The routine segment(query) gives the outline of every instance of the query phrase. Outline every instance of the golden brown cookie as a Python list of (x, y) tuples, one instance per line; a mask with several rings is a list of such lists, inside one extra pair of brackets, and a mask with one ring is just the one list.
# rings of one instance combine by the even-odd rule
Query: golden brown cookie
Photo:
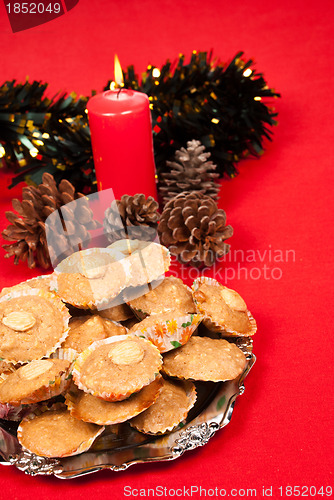
[(73, 366), (73, 380), (80, 389), (93, 395), (109, 401), (119, 401), (127, 398), (153, 381), (159, 374), (162, 364), (162, 359), (158, 350), (152, 343), (136, 336), (125, 335), (111, 337), (107, 339), (95, 342), (79, 355)]
[(93, 424), (81, 421), (73, 417), (65, 407), (58, 409), (51, 409), (39, 415), (31, 415), (25, 418), (19, 426), (17, 433), (18, 440), (23, 448), (39, 456), (52, 457), (64, 457), (78, 454), (88, 450), (92, 445), (96, 438), (103, 432), (104, 428)]
[(214, 339), (195, 336), (197, 337), (191, 337), (185, 345), (164, 355), (163, 368), (163, 372), (170, 376), (182, 379), (187, 379), (216, 382), (230, 380), (234, 379), (242, 373), (246, 365), (246, 358), (242, 351), (234, 344), (222, 339)]
[(248, 310), (245, 302), (237, 292), (222, 285), (215, 280), (203, 277), (196, 280), (193, 285), (193, 295), (197, 309), (204, 317), (203, 324), (210, 330), (220, 333), (225, 336), (253, 336), (257, 329), (256, 321)]
[(126, 270), (128, 286), (137, 287), (149, 283), (162, 277), (169, 268), (170, 264), (170, 255), (168, 249), (162, 245), (154, 242), (150, 242), (135, 240), (122, 240), (115, 243), (108, 248), (113, 255), (115, 259), (120, 260)]
[(109, 320), (105, 319), (98, 315), (94, 315), (90, 316), (83, 316), (72, 318), (69, 323), (70, 331), (69, 329), (69, 334), (62, 346), (64, 348), (70, 348), (76, 350), (79, 354), (95, 341), (104, 339), (116, 335), (123, 335), (127, 333), (127, 329), (121, 325)]
[(126, 285), (126, 277), (125, 272), (121, 263), (114, 260), (107, 249), (99, 248), (95, 248), (77, 252), (63, 260), (57, 267), (50, 284), (50, 289), (60, 296), (64, 301), (78, 308), (101, 308), (107, 304), (119, 294)]
[(131, 426), (135, 428), (139, 431), (148, 434), (162, 434), (170, 431), (186, 418), (190, 409), (192, 408), (196, 400), (196, 390), (194, 384), (189, 381), (172, 381), (164, 380), (162, 389), (155, 403), (130, 421)]
[(196, 312), (196, 307), (193, 300), (191, 290), (179, 279), (172, 276), (165, 278), (158, 286), (143, 295), (128, 302), (130, 306), (136, 313), (139, 317), (143, 318), (147, 315), (166, 312), (177, 309), (183, 311), (184, 314)]
[(66, 403), (71, 414), (78, 419), (101, 425), (111, 425), (123, 422), (137, 415), (145, 410), (155, 402), (158, 396), (162, 386), (162, 376), (156, 378), (153, 382), (143, 388), (138, 392), (132, 395), (128, 398), (122, 401), (112, 402), (106, 401), (79, 390), (73, 385), (66, 396)]
[(146, 280), (142, 283), (150, 283), (155, 280), (163, 276), (165, 272), (167, 272), (170, 266), (170, 255), (168, 249), (162, 245), (152, 242), (135, 252), (130, 256), (130, 261), (134, 260), (137, 253), (140, 254), (140, 258), (145, 270)]
[(14, 372), (9, 374), (0, 385), (0, 403), (8, 403), (12, 405), (29, 404), (35, 403), (49, 399), (60, 394), (66, 390), (70, 382), (68, 375), (70, 365), (69, 361), (57, 359), (45, 359), (33, 361), (20, 367)]
[(68, 326), (69, 316), (67, 308), (54, 294), (45, 292), (40, 289), (27, 289), (14, 291), (0, 299), (0, 357), (7, 362), (23, 363), (49, 356), (53, 352), (64, 342), (68, 334)]

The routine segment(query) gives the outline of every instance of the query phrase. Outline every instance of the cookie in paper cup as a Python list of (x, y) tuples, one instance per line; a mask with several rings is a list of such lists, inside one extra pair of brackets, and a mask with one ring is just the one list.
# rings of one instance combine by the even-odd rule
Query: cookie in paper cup
[(185, 314), (196, 312), (196, 307), (192, 297), (192, 290), (184, 284), (182, 280), (173, 276), (168, 276), (158, 286), (148, 291), (144, 294), (140, 296), (128, 301), (131, 308), (135, 311), (136, 315), (142, 319), (146, 316), (151, 314), (167, 312), (176, 309), (183, 310)]
[(157, 314), (153, 314), (134, 326), (130, 329), (129, 333), (145, 338), (150, 341), (163, 353), (179, 347), (187, 342), (202, 320), (202, 316), (199, 314), (190, 314), (184, 315), (183, 311), (174, 311)]
[(49, 356), (64, 342), (68, 334), (69, 313), (62, 301), (52, 293), (37, 289), (26, 289), (24, 290), (15, 290), (0, 298), (0, 356), (4, 361), (21, 364)]
[(130, 262), (134, 259), (138, 252), (140, 254), (140, 258), (143, 263), (145, 270), (145, 280), (142, 284), (146, 283), (150, 283), (162, 277), (168, 270), (170, 266), (170, 254), (168, 249), (162, 245), (153, 242), (143, 247), (139, 250), (131, 254), (130, 258)]
[(117, 260), (121, 258), (127, 263), (130, 276), (130, 285), (135, 286), (151, 282), (159, 278), (167, 272), (170, 266), (170, 254), (168, 249), (159, 243), (148, 241), (126, 239), (122, 239), (115, 242), (107, 247), (113, 254)]
[(131, 254), (122, 258), (121, 262), (126, 271), (127, 279), (127, 285), (131, 287), (138, 287), (152, 282), (156, 280), (160, 280), (168, 270), (170, 266), (170, 255), (168, 249), (162, 245), (152, 242), (139, 242), (138, 249), (134, 250)]
[(139, 392), (133, 394), (128, 398), (124, 400), (115, 402), (106, 401), (79, 390), (73, 384), (66, 396), (65, 402), (71, 414), (75, 417), (81, 420), (102, 425), (112, 425), (126, 421), (144, 411), (156, 401), (162, 387), (162, 377), (158, 376), (152, 383), (142, 388)]
[(224, 336), (253, 336), (257, 330), (257, 325), (245, 302), (237, 292), (224, 286), (214, 279), (205, 277), (201, 277), (194, 281), (192, 288), (194, 300), (198, 311), (204, 316), (203, 323), (208, 329)]
[(185, 345), (164, 355), (163, 368), (163, 372), (169, 376), (187, 380), (206, 381), (218, 382), (235, 379), (243, 372), (246, 366), (246, 358), (244, 354), (235, 344), (231, 343), (224, 339), (215, 339), (195, 336), (197, 337), (191, 337)]
[(163, 386), (156, 402), (146, 410), (130, 421), (130, 425), (142, 433), (156, 435), (172, 431), (175, 427), (185, 420), (189, 411), (194, 405), (196, 401), (196, 392), (195, 385), (189, 381), (175, 381), (163, 379)]
[(98, 315), (87, 315), (85, 316), (75, 317), (70, 319), (69, 326), (69, 334), (62, 346), (62, 347), (66, 349), (70, 348), (75, 350), (79, 353), (83, 352), (87, 347), (96, 341), (105, 339), (115, 335), (123, 335), (127, 334), (127, 328), (113, 321), (103, 318)]
[(72, 374), (75, 384), (83, 391), (108, 401), (117, 401), (124, 400), (150, 383), (158, 376), (162, 365), (162, 358), (158, 350), (151, 342), (133, 335), (111, 337), (107, 339), (95, 342), (79, 355), (74, 364)]
[(40, 456), (49, 457), (64, 457), (76, 455), (87, 451), (92, 445), (98, 436), (103, 432), (105, 428), (97, 425), (81, 421), (72, 416), (65, 405), (56, 405), (47, 410), (42, 412), (31, 413), (22, 420), (17, 431), (17, 438), (23, 449)]
[(68, 388), (70, 383), (69, 370), (71, 364), (69, 360), (51, 359), (42, 359), (33, 361), (25, 365), (21, 366), (14, 372), (7, 375), (0, 385), (0, 402), (10, 404), (14, 406), (25, 404), (31, 404), (50, 399), (64, 392)]
[(94, 248), (76, 252), (62, 261), (57, 267), (50, 283), (50, 289), (56, 293), (65, 302), (80, 309), (91, 309), (102, 308), (107, 305), (110, 301), (116, 298), (126, 285), (126, 274), (122, 263), (114, 260), (114, 258), (108, 250), (104, 248)]

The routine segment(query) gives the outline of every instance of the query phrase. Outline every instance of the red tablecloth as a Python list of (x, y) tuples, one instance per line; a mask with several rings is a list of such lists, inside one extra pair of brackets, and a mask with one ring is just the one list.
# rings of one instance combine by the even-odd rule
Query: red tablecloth
[[(225, 62), (241, 50), (256, 62), (256, 68), (264, 73), (269, 85), (282, 93), (282, 99), (274, 102), (280, 118), (273, 142), (267, 144), (265, 153), (260, 159), (244, 161), (240, 166), (240, 175), (233, 180), (222, 182), (220, 206), (225, 209), (235, 232), (231, 240), (232, 250), (241, 250), (235, 260), (226, 263), (227, 272), (217, 268), (213, 272), (244, 297), (258, 322), (258, 331), (253, 345), (258, 359), (246, 382), (246, 391), (237, 401), (231, 423), (204, 447), (188, 453), (175, 462), (136, 466), (124, 472), (105, 471), (80, 479), (64, 482), (51, 477), (29, 477), (12, 467), (0, 467), (0, 498), (88, 498), (92, 496), (122, 498), (132, 489), (147, 488), (167, 487), (166, 497), (173, 495), (173, 489), (195, 487), (225, 489), (230, 496), (251, 496), (249, 489), (255, 489), (258, 497), (263, 496), (263, 488), (272, 488), (273, 498), (288, 495), (292, 486), (309, 495), (315, 492), (301, 487), (325, 487), (333, 483), (333, 433), (332, 429), (333, 403), (331, 384), (333, 349), (331, 340), (332, 324), (333, 180), (332, 127), (333, 53), (333, 0), (273, 1), (260, 0), (228, 2), (189, 0), (134, 1), (80, 0), (77, 6), (60, 18), (39, 27), (13, 34), (6, 16), (4, 5), (0, 5), (1, 80), (30, 78), (49, 82), (52, 93), (61, 89), (89, 95), (92, 89), (101, 90), (112, 74), (114, 52), (118, 53), (123, 66), (134, 63), (138, 72), (143, 71), (148, 63), (160, 65), (168, 58), (175, 59), (180, 51), (189, 55), (193, 49), (206, 50), (213, 48), (215, 55)], [(8, 286), (39, 273), (4, 259), (0, 250), (0, 286)], [(6, 227), (4, 212), (9, 209), (11, 197), (20, 196), (21, 186), (13, 191), (6, 190), (11, 176), (1, 170), (0, 228)], [(245, 259), (248, 250), (253, 251), (254, 261)], [(191, 282), (189, 271), (184, 270), (184, 276)]]

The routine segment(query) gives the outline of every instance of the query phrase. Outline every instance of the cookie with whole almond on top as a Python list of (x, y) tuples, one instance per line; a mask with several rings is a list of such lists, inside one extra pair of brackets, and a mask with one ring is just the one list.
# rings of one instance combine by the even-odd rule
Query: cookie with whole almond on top
[(15, 363), (24, 363), (49, 356), (59, 348), (68, 335), (69, 312), (62, 301), (53, 294), (42, 290), (29, 288), (24, 290), (16, 290), (0, 298), (0, 357), (5, 361)]
[(205, 277), (201, 277), (194, 281), (193, 288), (193, 296), (196, 306), (198, 312), (204, 316), (203, 323), (209, 330), (219, 333), (223, 336), (253, 336), (257, 330), (257, 325), (245, 302), (237, 292), (224, 286), (216, 280)]
[(162, 358), (157, 348), (150, 341), (131, 335), (114, 336), (107, 339), (95, 342), (79, 355), (74, 364), (72, 373), (75, 384), (83, 391), (108, 401), (119, 401), (127, 398), (155, 380), (159, 374), (162, 364)]

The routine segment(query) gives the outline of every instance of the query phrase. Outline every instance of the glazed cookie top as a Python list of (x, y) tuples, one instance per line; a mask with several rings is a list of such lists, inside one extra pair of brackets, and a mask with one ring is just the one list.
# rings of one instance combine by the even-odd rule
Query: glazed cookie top
[(164, 313), (175, 309), (182, 310), (183, 314), (196, 312), (196, 308), (193, 300), (191, 291), (188, 288), (180, 279), (171, 276), (165, 278), (158, 286), (140, 297), (129, 301), (129, 305), (135, 310), (147, 314)]
[(16, 291), (1, 298), (0, 303), (0, 357), (6, 361), (17, 362), (26, 362), (48, 356), (58, 348), (68, 335), (68, 325), (69, 315), (67, 310), (61, 301), (52, 294), (40, 290), (26, 289), (27, 290)]
[(128, 397), (153, 381), (159, 374), (162, 364), (162, 359), (157, 348), (150, 342), (132, 335), (113, 337), (94, 343), (77, 358), (73, 370), (73, 379), (80, 389), (109, 401), (118, 401)]
[(70, 362), (65, 360), (55, 359), (45, 359), (33, 361), (22, 366), (14, 372), (8, 375), (4, 381), (0, 385), (0, 402), (2, 403), (19, 404), (27, 399), (31, 394), (40, 389), (54, 383), (55, 379), (64, 373), (66, 373), (70, 366)]
[(189, 411), (196, 401), (196, 392), (194, 384), (189, 381), (173, 381), (163, 380), (163, 386), (156, 402), (146, 410), (130, 421), (131, 425), (140, 431), (149, 434), (157, 434), (164, 433), (171, 430), (186, 418)]
[(239, 294), (235, 291), (215, 282), (215, 285), (208, 282), (198, 283), (198, 288), (194, 291), (193, 296), (199, 312), (206, 318), (210, 319), (213, 323), (221, 326), (223, 331), (237, 335), (253, 335), (256, 330), (256, 324), (254, 318), (250, 315), (245, 302)]
[(70, 348), (76, 350), (79, 354), (95, 341), (104, 339), (116, 335), (123, 335), (127, 333), (127, 329), (123, 326), (101, 317), (98, 315), (86, 316), (75, 317), (70, 320), (69, 324), (70, 330), (67, 338), (62, 346), (64, 348)]
[(234, 344), (222, 339), (215, 339), (195, 336), (197, 337), (191, 337), (187, 343), (181, 347), (169, 352), (164, 355), (163, 370), (167, 375), (183, 379), (187, 379), (218, 382), (235, 379), (242, 373), (246, 365), (246, 358), (242, 351)]
[(153, 382), (143, 388), (138, 392), (132, 395), (128, 398), (122, 401), (112, 402), (106, 401), (74, 388), (71, 389), (66, 396), (66, 403), (72, 415), (84, 421), (104, 425), (111, 425), (123, 422), (135, 416), (145, 410), (155, 402), (158, 396), (162, 386), (162, 376), (156, 378)]
[(51, 290), (54, 290), (64, 301), (77, 307), (88, 307), (93, 308), (102, 304), (107, 303), (117, 296), (126, 285), (126, 277), (124, 269), (121, 263), (114, 260), (107, 249), (95, 248), (74, 253), (59, 264), (57, 267), (54, 279), (51, 283)]
[(95, 439), (104, 429), (94, 424), (87, 423), (74, 418), (66, 408), (47, 411), (31, 419), (27, 418), (22, 421), (18, 430), (18, 439), (23, 448), (28, 450), (36, 455), (48, 457), (62, 457), (74, 455), (88, 449), (92, 444)]

